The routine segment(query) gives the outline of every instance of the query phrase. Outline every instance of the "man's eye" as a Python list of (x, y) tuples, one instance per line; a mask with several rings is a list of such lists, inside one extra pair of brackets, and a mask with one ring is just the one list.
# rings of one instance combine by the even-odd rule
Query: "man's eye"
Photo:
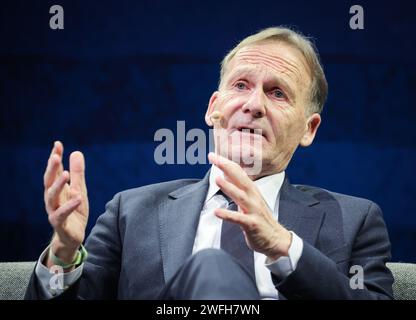
[(236, 88), (242, 90), (246, 88), (246, 87), (245, 83), (241, 82), (237, 82), (235, 86)]
[(284, 94), (281, 90), (277, 89), (273, 91), (273, 93), (276, 98), (284, 98)]

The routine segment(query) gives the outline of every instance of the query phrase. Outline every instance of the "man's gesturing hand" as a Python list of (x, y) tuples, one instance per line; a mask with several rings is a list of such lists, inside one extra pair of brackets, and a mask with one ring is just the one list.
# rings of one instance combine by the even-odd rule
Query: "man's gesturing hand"
[[(63, 169), (62, 159), (63, 155), (63, 145), (58, 141), (56, 141), (52, 150), (44, 176), (44, 199), (49, 221), (55, 232), (51, 244), (52, 250), (59, 258), (65, 262), (70, 263), (73, 259), (80, 245), (83, 241), (85, 236), (85, 231), (88, 219), (89, 206), (85, 181), (85, 161), (82, 153), (78, 151), (74, 152), (70, 155), (70, 172)], [(51, 264), (50, 258), (47, 264)]]
[(275, 220), (267, 204), (254, 183), (237, 163), (231, 161), (226, 158), (211, 152), (208, 157), (211, 162), (224, 172), (225, 180), (221, 177), (217, 177), (216, 182), (220, 189), (233, 200), (239, 207), (239, 212), (236, 212), (221, 208), (216, 209), (215, 213), (218, 217), (240, 225), (244, 232), (248, 246), (255, 251), (262, 253), (271, 259), (275, 260), (282, 256), (287, 256), (291, 242), (292, 234)]

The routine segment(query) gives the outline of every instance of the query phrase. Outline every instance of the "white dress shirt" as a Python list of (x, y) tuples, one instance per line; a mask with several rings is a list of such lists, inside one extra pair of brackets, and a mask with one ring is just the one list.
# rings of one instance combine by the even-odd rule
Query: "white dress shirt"
[[(219, 188), (215, 182), (215, 178), (219, 175), (223, 175), (222, 171), (215, 166), (212, 166), (209, 179), (209, 187), (203, 208), (200, 217), (199, 223), (193, 248), (193, 253), (208, 248), (220, 248), (220, 244), (222, 223), (222, 219), (215, 216), (214, 209), (221, 207), (226, 207), (228, 203), (226, 199), (221, 195), (217, 195)], [(297, 235), (292, 232), (292, 241), (289, 251), (289, 257), (281, 257), (275, 261), (268, 261), (266, 256), (258, 252), (254, 252), (256, 282), (260, 294), (263, 299), (278, 299), (278, 293), (273, 284), (270, 271), (282, 280), (295, 270), (298, 261), (302, 253), (303, 247), (303, 242)], [(255, 184), (271, 210), (276, 220), (278, 220), (278, 211), (280, 194), (280, 190), (284, 180), (285, 172), (264, 177), (255, 181)], [(54, 289), (51, 288), (51, 277), (55, 275), (42, 263), (49, 247), (44, 250), (39, 259), (35, 271), (37, 278), (38, 276), (41, 292), (44, 299), (49, 299), (61, 293), (64, 290)], [(83, 263), (71, 272), (63, 274), (63, 287), (66, 288), (72, 285), (82, 275)]]

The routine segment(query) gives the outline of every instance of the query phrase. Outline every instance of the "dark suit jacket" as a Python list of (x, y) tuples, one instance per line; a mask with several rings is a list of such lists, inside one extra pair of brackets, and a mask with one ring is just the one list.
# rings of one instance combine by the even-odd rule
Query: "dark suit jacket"
[[(86, 242), (89, 257), (85, 263), (82, 277), (59, 297), (64, 298), (102, 299), (156, 299), (165, 284), (187, 258), (191, 255), (200, 215), (209, 184), (208, 173), (203, 180), (178, 180), (146, 186), (118, 193), (106, 206), (106, 212), (99, 217)], [(393, 276), (385, 264), (390, 258), (390, 243), (380, 208), (374, 203), (367, 200), (335, 193), (313, 187), (291, 185), (287, 179), (282, 186), (279, 208), (279, 222), (304, 240), (303, 252), (295, 271), (282, 281), (273, 276), (273, 280), (280, 294), (289, 299), (387, 299), (392, 297)], [(353, 290), (350, 285), (350, 268), (355, 264), (363, 267), (365, 288)], [(37, 278), (33, 273), (26, 295), (27, 300), (39, 298)]]

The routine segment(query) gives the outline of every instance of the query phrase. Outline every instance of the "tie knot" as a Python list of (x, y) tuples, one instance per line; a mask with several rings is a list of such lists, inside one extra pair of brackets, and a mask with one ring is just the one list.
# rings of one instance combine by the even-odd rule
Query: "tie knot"
[(233, 201), (220, 189), (219, 190), (217, 193), (218, 196), (220, 196), (224, 197), (227, 201), (229, 203)]
[(225, 198), (228, 204), (227, 205), (228, 209), (236, 211), (237, 210), (237, 206), (233, 200), (228, 196), (220, 189), (217, 193), (217, 195), (219, 195)]

